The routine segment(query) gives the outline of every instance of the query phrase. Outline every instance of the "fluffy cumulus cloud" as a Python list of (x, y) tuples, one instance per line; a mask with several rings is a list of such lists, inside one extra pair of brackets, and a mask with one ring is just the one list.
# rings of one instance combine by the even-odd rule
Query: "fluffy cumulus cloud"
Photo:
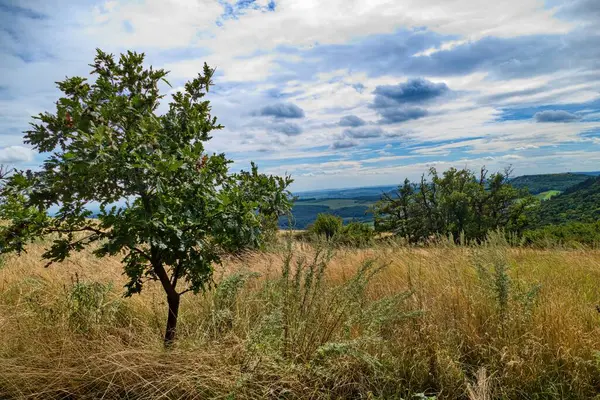
[(363, 119), (354, 115), (348, 115), (342, 117), (339, 122), (339, 126), (348, 127), (357, 127), (365, 125), (366, 123)]
[(435, 100), (440, 98), (451, 91), (444, 82), (437, 83), (421, 78), (416, 78), (394, 85), (385, 85), (377, 86), (374, 91), (374, 101), (370, 106), (380, 114), (381, 118), (380, 123), (385, 124), (394, 124), (425, 117), (429, 114), (428, 110), (418, 105), (430, 104)]
[(0, 148), (0, 163), (10, 164), (28, 162), (32, 160), (34, 154), (32, 150), (28, 148), (21, 146), (7, 146), (9, 147)]
[[(170, 70), (169, 79), (176, 91), (200, 71), (204, 62), (216, 68), (215, 85), (207, 97), (224, 128), (206, 145), (210, 151), (225, 152), (235, 161), (234, 168), (246, 168), (252, 159), (270, 173), (290, 173), (295, 177), (294, 190), (333, 187), (399, 183), (404, 177), (415, 178), (432, 166), (442, 169), (454, 166), (501, 168), (512, 164), (516, 173), (536, 173), (599, 169), (600, 155), (600, 2), (596, 0), (508, 0), (502, 2), (421, 0), (417, 2), (377, 0), (342, 1), (248, 0), (2, 0), (0, 10), (0, 163), (35, 168), (44, 158), (23, 145), (23, 133), (34, 114), (52, 110), (59, 95), (55, 82), (68, 76), (87, 75), (97, 47), (115, 54), (128, 50), (145, 52), (147, 64)], [(165, 100), (158, 112), (168, 110)]]

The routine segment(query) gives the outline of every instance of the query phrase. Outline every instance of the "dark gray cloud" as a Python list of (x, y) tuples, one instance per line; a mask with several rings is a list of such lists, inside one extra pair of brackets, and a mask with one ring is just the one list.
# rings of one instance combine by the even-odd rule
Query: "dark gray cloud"
[(380, 127), (374, 126), (360, 126), (362, 127), (357, 127), (344, 130), (344, 135), (348, 137), (357, 139), (368, 138), (373, 138), (383, 136), (384, 132)]
[(265, 116), (271, 116), (277, 118), (303, 118), (305, 115), (304, 111), (299, 107), (292, 103), (279, 103), (270, 105), (264, 107), (257, 112), (256, 115)]
[(427, 110), (422, 108), (416, 107), (405, 108), (399, 107), (389, 107), (385, 108), (376, 109), (382, 118), (379, 122), (381, 124), (389, 124), (398, 123), (421, 118), (425, 117), (429, 114)]
[(387, 85), (377, 86), (374, 92), (375, 96), (374, 102), (369, 106), (378, 112), (381, 117), (380, 124), (391, 124), (404, 122), (410, 120), (422, 118), (430, 114), (426, 109), (414, 105), (428, 103), (450, 92), (450, 90), (445, 83), (435, 83), (421, 78), (417, 78), (395, 85)]
[(535, 113), (534, 118), (536, 121), (541, 123), (548, 122), (573, 122), (579, 120), (580, 118), (579, 116), (563, 110), (546, 110)]
[(414, 78), (416, 79), (411, 79), (406, 82), (395, 85), (387, 85), (377, 86), (374, 92), (377, 102), (377, 97), (382, 97), (387, 100), (391, 100), (400, 104), (405, 103), (423, 103), (441, 96), (448, 92), (449, 90), (448, 86), (444, 83), (435, 83), (422, 78)]
[[(448, 49), (438, 51), (428, 55), (414, 56), (430, 47), (437, 47), (444, 42), (460, 39), (454, 36), (444, 36), (427, 31), (401, 31), (387, 35), (377, 35), (347, 44), (317, 46), (312, 49), (297, 50), (293, 53), (305, 60), (300, 62), (289, 62), (281, 61), (281, 65), (288, 75), (285, 79), (314, 79), (317, 74), (346, 68), (352, 64), (352, 71), (361, 71), (372, 77), (389, 76), (459, 76), (481, 71), (488, 72), (491, 79), (522, 78), (541, 75), (576, 67), (582, 70), (600, 70), (600, 33), (591, 25), (565, 34), (527, 35), (509, 38), (485, 37), (479, 40), (466, 42)], [(599, 0), (582, 0), (573, 2), (571, 13), (579, 12), (591, 19), (600, 4)]]
[(339, 126), (350, 127), (357, 127), (361, 126), (366, 125), (366, 122), (362, 119), (361, 118), (354, 115), (349, 115), (342, 117), (339, 122)]
[(334, 149), (345, 149), (357, 146), (358, 144), (357, 142), (350, 140), (337, 140), (332, 143), (331, 148)]
[(280, 46), (275, 50), (285, 54), (293, 54), (301, 57), (306, 61), (300, 62), (280, 60), (281, 69), (288, 74), (293, 70), (295, 78), (286, 77), (288, 79), (310, 79), (315, 77), (318, 73), (346, 69), (351, 65), (353, 71), (365, 71), (370, 76), (397, 75), (403, 75), (402, 66), (408, 58), (431, 47), (437, 47), (446, 41), (460, 39), (456, 35), (441, 35), (434, 32), (420, 29), (401, 29), (391, 34), (372, 35), (348, 44), (322, 45), (316, 46), (311, 49), (302, 50), (288, 46)]
[(272, 125), (272, 130), (276, 131), (277, 132), (282, 133), (288, 136), (293, 136), (301, 134), (303, 131), (301, 127), (297, 124), (293, 123), (280, 123)]

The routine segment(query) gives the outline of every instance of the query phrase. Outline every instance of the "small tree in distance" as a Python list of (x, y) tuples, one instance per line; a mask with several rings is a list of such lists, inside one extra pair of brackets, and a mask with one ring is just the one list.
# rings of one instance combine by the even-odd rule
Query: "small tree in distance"
[[(56, 113), (41, 113), (25, 136), (25, 141), (41, 153), (48, 154), (40, 171), (14, 171), (0, 187), (0, 219), (11, 222), (0, 228), (0, 252), (23, 252), (28, 242), (54, 233), (54, 240), (42, 256), (51, 263), (63, 260), (73, 253), (95, 244), (94, 254), (99, 257), (122, 254), (125, 273), (127, 277), (126, 295), (138, 294), (147, 280), (159, 280), (165, 292), (169, 308), (164, 341), (169, 345), (175, 338), (180, 296), (189, 291), (197, 293), (210, 285), (214, 263), (219, 263), (223, 253), (261, 245), (266, 223), (289, 211), (291, 204), (288, 189), (291, 178), (261, 175), (254, 164), (249, 172), (228, 174), (228, 161), (223, 154), (206, 154), (203, 143), (210, 139), (209, 132), (223, 128), (210, 113), (209, 101), (203, 99), (212, 83), (213, 70), (204, 64), (203, 73), (185, 85), (185, 91), (175, 93), (165, 115), (155, 114), (161, 98), (157, 84), (166, 79), (167, 71), (143, 68), (144, 53), (127, 52), (117, 62), (112, 55), (97, 50), (92, 72), (97, 78), (93, 84), (78, 76), (57, 83), (64, 96), (57, 101)], [(89, 204), (99, 204), (100, 211), (94, 220)], [(51, 218), (47, 211), (54, 205), (59, 211)], [(125, 207), (110, 206), (119, 201), (125, 201)]]
[(337, 233), (342, 229), (343, 223), (343, 219), (335, 215), (324, 213), (319, 213), (316, 218), (312, 225), (309, 226), (308, 230), (312, 233), (320, 236), (324, 236), (328, 239), (330, 239)]

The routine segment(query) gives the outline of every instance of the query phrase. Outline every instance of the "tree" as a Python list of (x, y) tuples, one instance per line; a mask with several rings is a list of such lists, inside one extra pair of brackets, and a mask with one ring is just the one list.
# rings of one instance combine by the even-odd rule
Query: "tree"
[[(98, 50), (91, 74), (98, 76), (92, 84), (82, 77), (69, 78), (57, 83), (64, 96), (57, 101), (56, 112), (39, 114), (25, 136), (25, 142), (47, 157), (39, 171), (16, 171), (6, 179), (0, 193), (0, 218), (11, 222), (0, 229), (0, 250), (23, 252), (28, 241), (55, 233), (55, 238), (42, 256), (50, 262), (61, 262), (72, 253), (94, 245), (93, 253), (99, 257), (122, 254), (125, 274), (128, 278), (126, 296), (140, 292), (148, 280), (159, 280), (165, 292), (169, 308), (164, 343), (169, 344), (175, 339), (177, 319), (181, 294), (191, 291), (195, 293), (210, 287), (214, 263), (219, 263), (223, 254), (262, 245), (266, 223), (289, 211), (291, 204), (288, 189), (291, 178), (261, 175), (253, 163), (250, 172), (228, 173), (230, 162), (223, 154), (206, 154), (204, 143), (210, 139), (209, 132), (223, 128), (211, 114), (209, 102), (203, 98), (212, 84), (213, 70), (204, 64), (203, 72), (173, 95), (167, 113), (158, 116), (156, 111), (162, 98), (157, 85), (168, 75), (163, 69), (143, 68), (144, 55), (129, 51), (116, 61), (113, 55)], [(94, 220), (88, 206), (98, 204), (99, 211)], [(59, 208), (52, 218), (48, 211), (54, 206)]]
[(343, 223), (343, 219), (335, 215), (324, 213), (319, 213), (316, 218), (313, 224), (309, 227), (309, 231), (312, 233), (320, 236), (323, 235), (328, 239), (330, 239), (337, 233), (341, 230)]
[(452, 167), (441, 175), (432, 167), (429, 172), (430, 182), (423, 175), (418, 185), (411, 184), (407, 179), (393, 194), (387, 194), (374, 206), (375, 226), (378, 231), (387, 231), (406, 238), (412, 242), (423, 241), (436, 234), (451, 235), (457, 239), (462, 235), (468, 240), (482, 240), (488, 231), (501, 228), (520, 234), (529, 222), (528, 213), (535, 206), (536, 200), (524, 190), (516, 189), (510, 185), (510, 169), (487, 176), (488, 171), (483, 167), (478, 177), (468, 169), (458, 170)]

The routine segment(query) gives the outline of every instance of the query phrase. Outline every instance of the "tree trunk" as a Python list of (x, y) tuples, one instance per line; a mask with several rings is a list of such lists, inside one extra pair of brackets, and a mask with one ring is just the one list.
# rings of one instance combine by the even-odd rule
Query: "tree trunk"
[(164, 341), (165, 347), (169, 347), (174, 341), (176, 336), (176, 328), (178, 316), (179, 307), (180, 303), (180, 294), (173, 295), (167, 296), (169, 309), (165, 334)]

